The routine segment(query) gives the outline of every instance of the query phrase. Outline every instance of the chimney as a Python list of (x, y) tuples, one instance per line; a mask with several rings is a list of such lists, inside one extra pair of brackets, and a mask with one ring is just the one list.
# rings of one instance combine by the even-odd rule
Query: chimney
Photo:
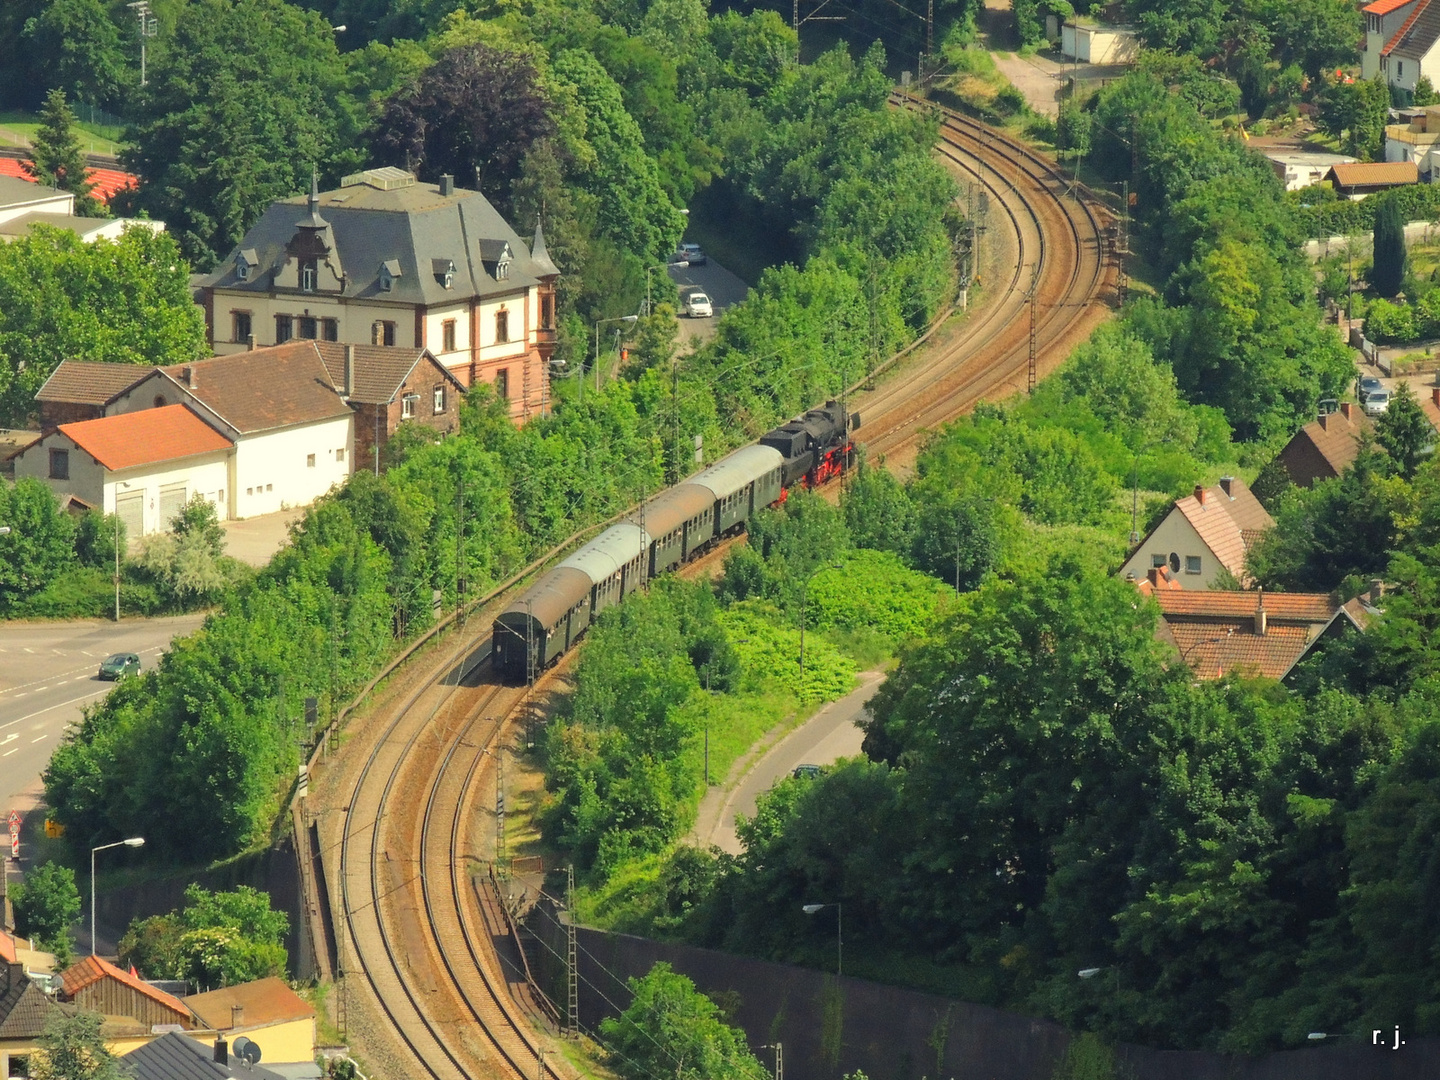
[(213, 1060), (217, 1063), (224, 1065), (228, 1065), (228, 1045), (226, 1040), (223, 1035), (217, 1034), (213, 1054)]
[(1432, 388), (1432, 402), (1438, 407), (1440, 407), (1440, 387)]
[(1348, 401), (1340, 403), (1340, 411), (1347, 421), (1353, 420), (1354, 416), (1353, 412), (1354, 408), (1354, 404)]
[(1267, 628), (1267, 614), (1264, 607), (1263, 596), (1263, 587), (1257, 590), (1258, 601), (1258, 605), (1256, 613), (1254, 617), (1254, 629), (1257, 636), (1265, 636)]
[(188, 365), (183, 368), (183, 377), (186, 386), (191, 389), (196, 389), (198, 382), (198, 377), (194, 367)]
[(1158, 588), (1160, 584), (1160, 579), (1161, 573), (1159, 569), (1153, 567), (1149, 569), (1147, 576), (1149, 581), (1152, 586)]
[(236, 1004), (231, 1005), (231, 1029), (237, 1029), (244, 1025), (244, 1005)]
[(1235, 498), (1233, 489), (1234, 481), (1234, 477), (1228, 476), (1220, 478), (1219, 484), (1222, 490), (1227, 497), (1233, 499)]
[(353, 394), (354, 384), (354, 344), (346, 343), (344, 350), (344, 364), (342, 396), (348, 399)]
[(1322, 430), (1328, 430), (1328, 421), (1331, 414), (1327, 413), (1321, 413), (1318, 417), (1318, 422), (1322, 428)]
[(1203, 485), (1197, 484), (1194, 489), (1193, 495), (1199, 503), (1203, 506), (1206, 501), (1207, 492)]
[(1369, 602), (1371, 606), (1377, 606), (1384, 595), (1384, 584), (1382, 579), (1371, 579), (1369, 590)]
[(443, 196), (451, 196), (454, 192), (454, 177), (450, 174), (442, 174), (439, 179), (439, 194)]

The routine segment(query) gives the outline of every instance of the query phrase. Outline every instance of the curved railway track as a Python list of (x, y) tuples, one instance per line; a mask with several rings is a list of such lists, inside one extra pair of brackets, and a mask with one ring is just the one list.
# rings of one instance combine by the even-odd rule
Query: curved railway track
[[(513, 998), (493, 940), (507, 931), (470, 880), (476, 792), (490, 771), (508, 718), (525, 693), (488, 677), (488, 619), (476, 615), (476, 630), (461, 633), (454, 647), (410, 692), (400, 694), (358, 735), (368, 746), (348, 791), (339, 837), (326, 840), (340, 855), (325, 865), (346, 999), (359, 987), (364, 996), (358, 1013), (392, 1030), (365, 1042), (374, 1071), (383, 1078), (571, 1080), (557, 1053), (540, 1060), (548, 1036), (538, 1033), (538, 1009), (522, 1010)], [(923, 433), (983, 401), (1024, 386), (1030, 356), (1029, 291), (1035, 289), (1035, 345), (1043, 373), (1105, 313), (1095, 308), (1108, 283), (1101, 213), (1084, 198), (1066, 201), (1068, 182), (1053, 166), (1024, 146), (958, 114), (944, 113), (937, 152), (990, 195), (992, 234), (1005, 222), (1006, 241), (994, 235), (985, 271), (991, 297), (951, 344), (927, 351), (923, 366), (911, 360), (903, 373), (852, 403), (866, 413), (866, 445), (894, 460), (912, 451)], [(910, 108), (931, 108), (897, 93), (894, 104)]]
[(1034, 344), (1039, 377), (1053, 369), (1109, 312), (1103, 303), (1113, 284), (1114, 270), (1106, 261), (1107, 214), (1046, 159), (1015, 140), (961, 114), (897, 93), (891, 99), (897, 107), (939, 111), (941, 124), (937, 153), (990, 197), (990, 257), (984, 261), (982, 282), (993, 296), (948, 347), (929, 351), (924, 367), (855, 398), (852, 406), (866, 418), (861, 439), (871, 452), (902, 463), (914, 452), (922, 435), (980, 403), (1027, 387), (1031, 340), (1030, 291), (1034, 289)]

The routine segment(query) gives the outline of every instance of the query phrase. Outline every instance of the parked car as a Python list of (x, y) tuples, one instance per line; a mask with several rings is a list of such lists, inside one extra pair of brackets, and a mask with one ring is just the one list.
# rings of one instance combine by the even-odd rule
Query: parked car
[(712, 301), (705, 293), (696, 291), (687, 295), (684, 304), (686, 314), (692, 318), (710, 318), (714, 315)]
[(697, 243), (682, 243), (677, 250), (674, 261), (687, 263), (691, 265), (707, 265), (708, 257)]
[(1379, 390), (1366, 395), (1364, 402), (1364, 413), (1369, 416), (1379, 416), (1387, 412), (1390, 398), (1389, 391)]
[(1380, 379), (1374, 376), (1362, 376), (1359, 381), (1359, 390), (1358, 397), (1362, 402), (1367, 398), (1369, 394), (1380, 391), (1384, 389), (1383, 385)]
[(791, 774), (793, 778), (800, 779), (812, 780), (820, 777), (822, 769), (818, 766), (813, 764), (801, 764), (794, 768)]
[(139, 673), (141, 668), (139, 656), (133, 653), (118, 653), (107, 657), (102, 661), (99, 667), (98, 677), (102, 680), (118, 680), (130, 675)]

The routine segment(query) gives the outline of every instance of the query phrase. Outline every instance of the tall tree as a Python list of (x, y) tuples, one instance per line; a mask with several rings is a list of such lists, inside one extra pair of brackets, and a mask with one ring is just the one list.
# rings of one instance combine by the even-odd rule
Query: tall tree
[(28, 159), (22, 163), (22, 168), (40, 183), (70, 192), (75, 196), (75, 213), (82, 217), (104, 216), (103, 206), (92, 194), (94, 185), (88, 178), (88, 172), (75, 130), (75, 117), (66, 100), (65, 92), (57, 87), (48, 93), (42, 115), (42, 124), (37, 133)]
[(30, 871), (12, 894), (18, 933), (37, 939), (46, 950), (69, 954), (69, 927), (81, 912), (81, 901), (73, 870), (50, 860)]
[(171, 235), (140, 227), (129, 227), (119, 239), (84, 243), (73, 232), (41, 227), (30, 235), (0, 247), (0, 421), (18, 427), (34, 409), (34, 394), (62, 359), (155, 364), (178, 363), (204, 355), (206, 347), (203, 320), (190, 295), (187, 265)]
[(1398, 200), (1392, 196), (1383, 198), (1376, 210), (1374, 234), (1374, 256), (1370, 284), (1382, 296), (1393, 297), (1400, 291), (1405, 274), (1407, 251), (1404, 233), (1405, 219)]
[[(62, 90), (73, 100), (108, 108), (118, 108), (123, 91), (133, 83), (119, 29), (102, 0), (51, 0), (40, 14), (25, 21), (23, 42), (28, 55), (25, 59), (44, 80), (43, 86)], [(134, 27), (127, 11), (127, 27)]]
[(1387, 410), (1378, 420), (1376, 426), (1376, 439), (1388, 452), (1401, 473), (1407, 480), (1413, 478), (1421, 461), (1435, 446), (1437, 435), (1416, 399), (1407, 382), (1401, 382), (1392, 395)]
[(511, 186), (531, 145), (554, 131), (549, 105), (538, 87), (536, 69), (527, 57), (480, 43), (452, 49), (387, 101), (372, 136), (372, 145), (380, 158), (398, 166), (410, 165), (431, 181), (446, 173), (468, 188), (478, 180), (481, 191), (502, 206), (509, 200)]
[(690, 979), (673, 971), (668, 963), (658, 962), (644, 978), (628, 980), (633, 1002), (619, 1017), (603, 1020), (601, 1034), (615, 1072), (625, 1080), (649, 1080), (660, 1075), (680, 1080), (750, 1080), (767, 1074), (763, 1065), (748, 1051), (742, 1031), (725, 1024), (715, 1003), (698, 991)]
[(148, 92), (140, 101), (122, 160), (142, 178), (135, 205), (168, 224), (187, 256), (206, 270), (234, 244), (272, 201), (308, 188), (313, 167), (335, 173), (361, 163), (347, 148), (354, 143), (356, 119), (344, 94), (344, 68), (328, 21), (282, 0), (197, 0), (181, 8), (173, 31), (158, 49)]

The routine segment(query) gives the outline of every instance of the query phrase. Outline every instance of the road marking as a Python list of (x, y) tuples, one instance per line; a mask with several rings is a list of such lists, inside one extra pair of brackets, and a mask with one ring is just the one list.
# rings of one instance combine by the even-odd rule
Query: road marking
[(0, 757), (7, 757), (17, 752), (19, 748), (13, 750), (7, 751), (3, 754), (0, 754)]
[(0, 724), (0, 728), (7, 727), (60, 708), (78, 703), (109, 692), (112, 687), (107, 687), (103, 690), (96, 691), (64, 702), (56, 704), (19, 718)]
[(23, 647), (23, 651), (33, 654), (34, 650), (28, 647)]
[(37, 738), (32, 740), (32, 744), (37, 743), (43, 740), (48, 737), (48, 734), (43, 734)]

